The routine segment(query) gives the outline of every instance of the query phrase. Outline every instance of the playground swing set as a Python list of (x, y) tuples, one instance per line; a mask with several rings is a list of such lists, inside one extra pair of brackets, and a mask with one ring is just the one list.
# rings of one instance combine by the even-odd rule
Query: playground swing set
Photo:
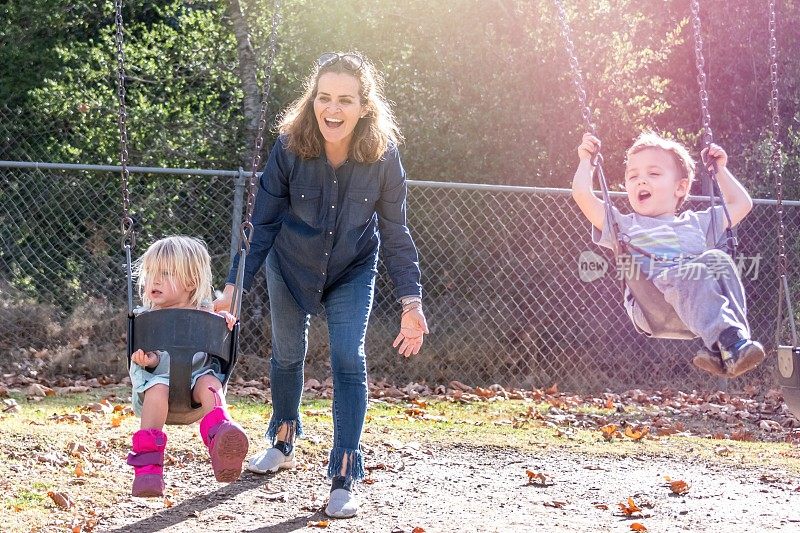
[[(134, 315), (131, 253), (135, 243), (134, 221), (131, 216), (128, 183), (127, 114), (125, 100), (125, 57), (123, 47), (122, 0), (115, 0), (118, 116), (120, 139), (123, 249), (126, 257), (128, 301), (128, 366), (133, 350), (165, 350), (170, 353), (169, 424), (188, 424), (200, 419), (201, 411), (191, 398), (191, 366), (194, 353), (205, 352), (220, 360), (226, 384), (236, 364), (240, 322), (230, 332), (223, 317), (209, 312), (187, 309), (167, 309)], [(800, 417), (800, 351), (787, 275), (787, 264), (783, 215), (783, 192), (779, 113), (775, 0), (769, 0), (769, 43), (771, 98), (771, 162), (776, 188), (778, 231), (779, 286), (776, 334), (778, 380), (790, 411)], [(258, 129), (247, 188), (247, 204), (238, 235), (240, 259), (230, 313), (239, 318), (242, 302), (243, 269), (253, 230), (252, 219), (256, 182), (267, 122), (267, 106), (275, 57), (279, 4), (276, 0), (272, 18), (269, 50)], [(631, 269), (622, 269), (625, 275), (622, 281), (623, 297), (631, 299), (639, 306), (651, 329), (647, 335), (655, 338), (690, 340), (696, 338), (650, 280), (633, 274)], [(691, 15), (702, 118), (703, 144), (706, 149), (713, 141), (703, 51), (699, 0), (691, 0)], [(554, 0), (561, 27), (561, 32), (586, 132), (596, 134), (580, 68), (571, 38), (571, 31), (562, 0)], [(614, 258), (618, 264), (631, 264), (633, 251), (626, 235), (621, 232), (612, 212), (608, 184), (602, 167), (603, 159), (599, 150), (591, 160), (605, 205), (605, 217), (615, 243)], [(734, 258), (738, 242), (725, 201), (717, 182), (715, 165), (703, 157), (700, 174), (707, 185), (712, 209), (718, 200), (727, 219), (725, 235), (719, 238), (713, 233), (712, 241)], [(787, 326), (791, 335), (791, 344), (781, 344)], [(714, 209), (710, 231), (715, 232)]]

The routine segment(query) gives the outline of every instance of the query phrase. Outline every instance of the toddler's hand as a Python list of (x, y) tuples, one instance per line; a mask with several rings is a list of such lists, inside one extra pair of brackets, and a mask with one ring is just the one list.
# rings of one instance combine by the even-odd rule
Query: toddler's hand
[(588, 132), (583, 135), (581, 144), (579, 145), (577, 150), (580, 161), (587, 160), (591, 160), (594, 155), (599, 152), (601, 145), (601, 141), (596, 137)]
[(160, 358), (158, 354), (154, 352), (144, 352), (143, 350), (139, 349), (132, 354), (131, 357), (132, 362), (142, 367), (153, 367), (158, 365), (160, 361)]
[(712, 161), (716, 164), (717, 170), (725, 168), (727, 164), (728, 156), (724, 149), (716, 144), (712, 143), (701, 152), (702, 160), (707, 162), (709, 169)]

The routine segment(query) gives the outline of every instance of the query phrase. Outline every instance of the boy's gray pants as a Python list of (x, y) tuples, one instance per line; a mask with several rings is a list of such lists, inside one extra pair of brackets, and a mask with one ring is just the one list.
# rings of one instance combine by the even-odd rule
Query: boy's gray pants
[(689, 330), (701, 337), (706, 347), (715, 351), (721, 333), (728, 328), (737, 328), (742, 338), (750, 338), (750, 329), (747, 321), (745, 292), (736, 267), (731, 257), (721, 250), (713, 249), (705, 252), (690, 261), (663, 271), (653, 278), (653, 283), (664, 295), (666, 301), (671, 305)]

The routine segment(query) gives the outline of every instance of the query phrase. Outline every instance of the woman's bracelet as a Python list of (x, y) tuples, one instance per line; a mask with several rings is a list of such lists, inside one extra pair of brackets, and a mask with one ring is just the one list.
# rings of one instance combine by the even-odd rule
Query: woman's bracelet
[(403, 306), (402, 311), (402, 315), (404, 315), (409, 312), (413, 310), (418, 310), (421, 314), (422, 310), (422, 303), (420, 302), (413, 302)]

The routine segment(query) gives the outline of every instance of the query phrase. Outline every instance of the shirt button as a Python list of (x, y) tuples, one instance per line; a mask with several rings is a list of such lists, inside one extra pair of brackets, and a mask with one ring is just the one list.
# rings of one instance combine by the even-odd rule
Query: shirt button
[(325, 255), (326, 256), (330, 255), (326, 252)]
[(320, 293), (322, 292), (322, 289), (318, 289), (317, 292)]
[(328, 233), (331, 235), (334, 233), (331, 231)]
[(338, 182), (335, 180), (332, 182), (335, 184)]
[(334, 209), (335, 207), (335, 205), (333, 205), (332, 204), (331, 209)]
[(369, 200), (366, 198), (364, 198), (364, 201), (366, 202)]
[(325, 275), (325, 273), (323, 270), (322, 275)]
[(303, 194), (301, 194), (301, 198), (304, 198), (306, 196)]

